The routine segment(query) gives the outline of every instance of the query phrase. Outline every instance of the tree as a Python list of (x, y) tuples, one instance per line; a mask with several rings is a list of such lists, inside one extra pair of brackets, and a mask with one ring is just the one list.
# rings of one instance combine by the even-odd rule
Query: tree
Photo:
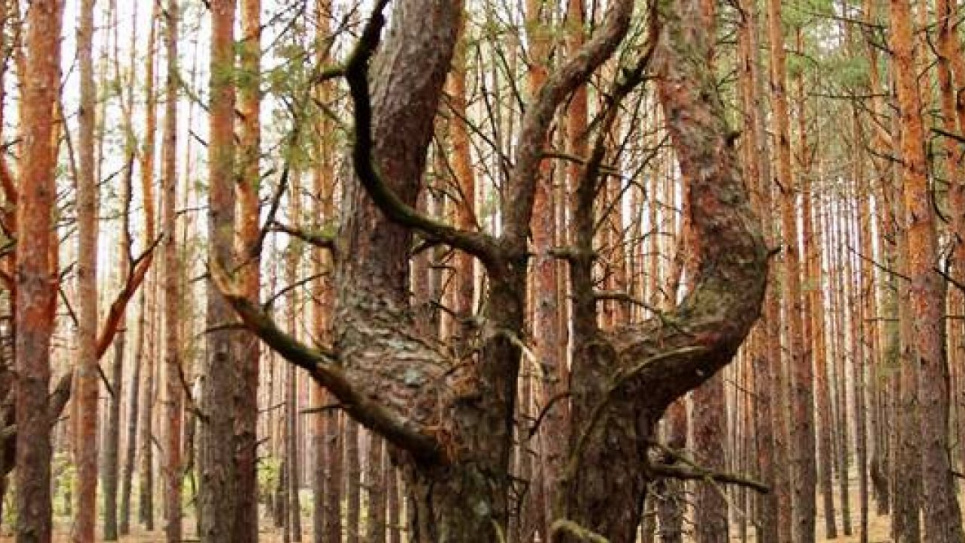
[[(389, 38), (371, 64), (373, 89), (369, 89), (368, 67), (382, 18), (377, 10), (343, 69), (355, 103), (354, 182), (344, 187), (343, 222), (337, 247), (354, 257), (337, 261), (339, 295), (334, 349), (314, 350), (296, 342), (236, 291), (224, 268), (212, 268), (214, 277), (246, 324), (271, 346), (329, 388), (346, 407), (348, 413), (395, 445), (414, 501), (416, 541), (492, 539), (507, 524), (507, 463), (512, 434), (510, 425), (520, 351), (515, 335), (522, 330), (529, 223), (545, 135), (561, 102), (611, 55), (629, 28), (632, 2), (615, 2), (594, 37), (550, 75), (524, 116), (514, 165), (505, 188), (504, 229), (498, 239), (482, 233), (459, 230), (418, 214), (413, 207), (432, 125), (431, 121), (456, 37), (459, 5), (412, 0), (397, 5)], [(572, 397), (574, 429), (553, 526), (555, 539), (569, 541), (583, 530), (593, 530), (615, 541), (630, 541), (639, 517), (638, 505), (654, 472), (696, 477), (695, 473), (655, 464), (641, 474), (639, 453), (652, 441), (654, 424), (668, 404), (727, 364), (757, 316), (763, 295), (766, 259), (760, 234), (737, 171), (731, 136), (706, 62), (710, 34), (696, 16), (697, 2), (662, 2), (659, 13), (667, 38), (659, 41), (659, 89), (684, 174), (692, 180), (694, 238), (700, 257), (694, 289), (674, 312), (611, 337), (594, 328), (595, 302), (592, 281), (592, 212), (573, 215), (584, 222), (580, 239), (565, 254), (570, 265), (577, 315), (584, 315), (576, 327)], [(477, 256), (488, 271), (489, 288), (477, 361), (458, 365), (409, 330), (406, 293), (407, 245), (413, 230)], [(599, 138), (581, 181), (583, 211), (590, 211), (605, 138)], [(639, 430), (619, 435), (631, 413), (641, 413)], [(635, 77), (617, 83), (618, 97), (639, 82), (642, 66)], [(611, 107), (601, 131), (604, 135), (617, 110)], [(379, 401), (367, 390), (380, 389)]]
[[(236, 240), (238, 259), (244, 290), (253, 302), (258, 303), (260, 296), (260, 205), (257, 188), (261, 185), (260, 162), (260, 106), (261, 102), (260, 71), (261, 0), (241, 0), (242, 43), (239, 54), (239, 68), (242, 75), (238, 87), (238, 98), (240, 145), (238, 160), (241, 172), (237, 186), (238, 215)], [(239, 543), (258, 540), (257, 482), (256, 478), (257, 446), (258, 386), (260, 348), (257, 338), (246, 334), (238, 343), (239, 389), (235, 394), (236, 407), (233, 411), (236, 417), (235, 444), (238, 473), (238, 503), (232, 541)]]
[(78, 288), (80, 295), (80, 311), (78, 327), (79, 361), (76, 375), (77, 387), (77, 419), (75, 432), (77, 473), (77, 503), (71, 540), (77, 542), (93, 541), (95, 535), (96, 505), (96, 492), (98, 477), (98, 445), (97, 432), (99, 389), (100, 385), (97, 350), (97, 228), (95, 217), (97, 202), (94, 155), (95, 143), (95, 88), (92, 58), (92, 49), (94, 26), (94, 0), (84, 0), (81, 4), (78, 38), (81, 104), (79, 114), (79, 166), (77, 183), (78, 215)]
[[(201, 470), (200, 498), (201, 538), (210, 541), (232, 541), (238, 516), (238, 483), (241, 476), (235, 456), (236, 450), (234, 419), (236, 392), (239, 388), (237, 357), (238, 333), (230, 329), (231, 309), (212, 283), (209, 282), (205, 320), (210, 329), (206, 336), (207, 352), (203, 373), (201, 408), (204, 417), (201, 435), (199, 466)], [(208, 150), (208, 265), (234, 266), (235, 197), (234, 192), (234, 174), (235, 156), (234, 133), (235, 88), (233, 83), (235, 62), (234, 42), (235, 0), (217, 0), (210, 5), (212, 21), (209, 93), (211, 103), (209, 119), (210, 135)]]
[(948, 371), (944, 339), (943, 311), (945, 294), (942, 279), (934, 270), (938, 257), (938, 242), (928, 180), (920, 97), (916, 74), (916, 59), (910, 1), (892, 0), (889, 5), (893, 31), (890, 41), (893, 56), (901, 129), (901, 177), (904, 184), (904, 224), (907, 229), (908, 271), (911, 281), (909, 291), (911, 324), (913, 328), (912, 358), (909, 362), (918, 370), (922, 448), (921, 462), (924, 491), (928, 498), (923, 501), (925, 536), (928, 541), (949, 542), (965, 540), (949, 462), (947, 431), (948, 427)]
[(16, 246), (16, 288), (19, 300), (16, 314), (15, 365), (17, 372), (15, 391), (16, 402), (17, 536), (18, 543), (51, 542), (51, 428), (53, 420), (48, 410), (48, 388), (50, 377), (50, 344), (54, 321), (58, 274), (52, 265), (51, 254), (57, 252), (53, 233), (52, 214), (56, 195), (55, 172), (57, 147), (54, 114), (60, 79), (60, 45), (62, 6), (57, 0), (39, 0), (32, 3), (27, 16), (26, 48), (28, 61), (23, 76), (23, 93), (21, 115), (23, 149), (16, 219), (18, 241), (31, 240)]
[(163, 290), (165, 405), (164, 421), (165, 425), (164, 476), (166, 521), (164, 531), (168, 542), (181, 541), (183, 532), (181, 507), (182, 479), (181, 440), (183, 403), (179, 308), (181, 301), (179, 289), (180, 271), (176, 225), (177, 159), (178, 80), (178, 31), (180, 14), (178, 0), (168, 0), (165, 11), (165, 33), (164, 38), (166, 61), (165, 104), (161, 152), (162, 212), (162, 230), (164, 237), (164, 267)]

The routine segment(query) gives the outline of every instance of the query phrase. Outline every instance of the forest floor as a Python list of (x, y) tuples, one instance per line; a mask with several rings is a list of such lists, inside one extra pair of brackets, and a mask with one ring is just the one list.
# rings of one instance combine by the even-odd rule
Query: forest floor
[[(836, 480), (834, 502), (839, 537), (833, 539), (826, 538), (824, 527), (824, 514), (819, 496), (818, 503), (818, 514), (816, 520), (817, 542), (855, 543), (859, 542), (858, 496), (856, 476), (852, 475), (849, 482), (850, 492), (850, 504), (853, 532), (852, 536), (842, 536), (841, 511), (838, 485)], [(872, 500), (869, 515), (869, 543), (890, 543), (890, 517), (876, 515), (874, 511), (875, 507)], [(163, 526), (159, 522), (157, 531), (149, 532), (144, 530), (139, 526), (134, 526), (132, 534), (122, 537), (119, 543), (155, 543), (164, 541), (162, 530)], [(280, 543), (284, 540), (281, 530), (273, 527), (270, 518), (263, 514), (259, 537), (261, 543)], [(53, 543), (65, 543), (69, 541), (70, 521), (65, 517), (58, 517), (55, 535)], [(184, 524), (185, 532), (185, 541), (197, 541), (194, 531), (195, 526), (193, 518), (186, 518)], [(309, 528), (311, 524), (311, 516), (306, 516), (302, 518), (303, 533), (302, 541), (311, 541), (311, 534)], [(0, 543), (11, 543), (15, 540), (7, 533), (8, 525), (4, 524), (4, 534), (0, 536)], [(731, 541), (741, 541), (740, 537), (735, 535)], [(754, 537), (750, 534), (748, 541), (753, 543)], [(749, 532), (753, 535), (753, 528)]]

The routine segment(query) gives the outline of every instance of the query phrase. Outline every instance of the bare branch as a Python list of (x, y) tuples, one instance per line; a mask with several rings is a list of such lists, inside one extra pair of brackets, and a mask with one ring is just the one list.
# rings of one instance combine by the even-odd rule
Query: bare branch
[(646, 469), (654, 475), (684, 480), (706, 480), (746, 487), (765, 495), (771, 491), (770, 487), (761, 482), (740, 474), (716, 471), (700, 466), (679, 452), (658, 442), (651, 442), (651, 445), (659, 449), (664, 454), (671, 457), (675, 462), (681, 462), (687, 466), (660, 462), (652, 462), (647, 465)]
[(524, 251), (527, 243), (539, 166), (544, 157), (544, 143), (556, 111), (560, 104), (612, 55), (629, 30), (634, 1), (630, 0), (620, 0), (613, 3), (600, 30), (560, 68), (551, 74), (531, 105), (527, 109), (522, 122), (515, 163), (509, 183), (507, 198), (505, 239), (510, 240), (516, 251)]
[(269, 225), (268, 230), (275, 232), (281, 232), (299, 239), (316, 247), (334, 252), (335, 246), (335, 236), (333, 232), (327, 231), (311, 231), (287, 225), (278, 221), (276, 221)]

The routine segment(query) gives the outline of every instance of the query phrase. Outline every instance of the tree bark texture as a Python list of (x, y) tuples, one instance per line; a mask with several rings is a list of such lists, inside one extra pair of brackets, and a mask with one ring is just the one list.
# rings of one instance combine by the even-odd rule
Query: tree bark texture
[(17, 373), (15, 400), (17, 432), (16, 445), (17, 524), (16, 537), (18, 543), (45, 543), (51, 540), (51, 421), (47, 409), (50, 374), (50, 342), (54, 324), (58, 271), (51, 266), (51, 255), (56, 237), (51, 235), (54, 202), (56, 197), (55, 174), (57, 148), (52, 137), (55, 131), (54, 110), (59, 90), (62, 5), (58, 0), (39, 0), (32, 3), (27, 15), (26, 49), (27, 55), (26, 69), (23, 73), (23, 93), (21, 107), (22, 144), (23, 150), (18, 203), (16, 212), (17, 236), (15, 263), (15, 283), (18, 299), (15, 320), (15, 366)]

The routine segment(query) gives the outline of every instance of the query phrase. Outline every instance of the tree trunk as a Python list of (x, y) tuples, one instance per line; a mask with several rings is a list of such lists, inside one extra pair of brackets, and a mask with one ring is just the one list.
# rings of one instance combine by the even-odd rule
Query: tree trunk
[[(707, 468), (721, 472), (727, 465), (726, 449), (722, 447), (727, 435), (727, 405), (725, 395), (724, 376), (721, 371), (692, 392), (693, 424), (693, 448), (698, 461)], [(718, 486), (705, 482), (696, 482), (694, 508), (696, 539), (697, 543), (725, 543), (729, 540), (728, 507), (727, 499)], [(716, 41), (715, 0), (702, 0), (700, 8), (701, 23), (711, 38), (706, 57), (712, 74)], [(690, 277), (694, 273), (693, 258), (687, 258), (686, 274)], [(686, 238), (692, 236), (687, 227), (680, 237), (682, 242), (689, 242)], [(688, 179), (683, 179), (684, 186), (688, 184)], [(683, 190), (686, 195), (689, 189), (685, 186)], [(675, 292), (670, 297), (675, 298)]]
[[(654, 482), (658, 491), (653, 494), (660, 500), (657, 506), (657, 513), (660, 523), (660, 543), (683, 543), (684, 531), (684, 520), (686, 508), (685, 482), (670, 478)], [(683, 452), (687, 446), (688, 421), (687, 406), (684, 398), (680, 398), (669, 407), (664, 418), (666, 425), (666, 445), (672, 449)]]
[[(592, 273), (594, 171), (588, 170), (577, 189), (578, 208), (573, 214), (576, 249), (570, 259), (571, 282), (574, 293), (573, 361), (572, 382), (574, 432), (561, 495), (566, 497), (562, 513), (554, 524), (556, 542), (582, 541), (588, 530), (616, 542), (634, 542), (647, 480), (655, 475), (639, 465), (668, 469), (673, 467), (651, 465), (645, 453), (653, 438), (653, 425), (671, 402), (708, 379), (729, 361), (759, 314), (765, 284), (766, 264), (762, 239), (737, 170), (736, 159), (709, 64), (712, 34), (700, 0), (681, 2), (661, 2), (659, 9), (664, 25), (657, 52), (658, 90), (683, 176), (690, 182), (694, 243), (697, 254), (693, 289), (675, 310), (664, 315), (672, 320), (679, 314), (687, 323), (687, 334), (659, 319), (607, 336), (596, 328)], [(739, 283), (740, 297), (726, 294)], [(703, 265), (715, 261), (714, 271)]]
[(143, 360), (146, 355), (144, 347), (146, 320), (146, 295), (142, 292), (140, 298), (137, 334), (135, 342), (135, 357), (128, 395), (128, 405), (125, 449), (120, 484), (120, 499), (118, 517), (118, 535), (126, 535), (130, 533), (131, 498), (132, 494), (134, 473), (137, 468), (136, 461), (136, 451), (138, 431), (138, 419), (140, 410), (143, 406), (140, 402), (141, 380)]
[(361, 514), (361, 467), (359, 449), (359, 426), (357, 422), (351, 420), (346, 422), (345, 439), (345, 451), (344, 455), (346, 484), (346, 542), (351, 543), (359, 543), (361, 535), (362, 526), (360, 522)]
[[(236, 225), (236, 246), (243, 292), (256, 304), (260, 299), (260, 206), (258, 188), (261, 184), (260, 166), (260, 70), (261, 0), (241, 0), (241, 20), (242, 42), (239, 49), (239, 69), (245, 76), (238, 79), (238, 108), (240, 124), (238, 164), (239, 176), (236, 191), (239, 218)], [(234, 438), (234, 459), (237, 465), (237, 502), (231, 538), (233, 543), (252, 543), (258, 541), (257, 460), (258, 378), (259, 374), (260, 342), (253, 334), (245, 334), (238, 338), (237, 349), (239, 381), (233, 394)]]
[(81, 106), (79, 113), (80, 132), (79, 137), (79, 165), (77, 182), (78, 232), (78, 262), (77, 279), (80, 298), (78, 330), (78, 345), (79, 349), (76, 382), (77, 419), (75, 423), (76, 502), (74, 522), (71, 533), (72, 542), (94, 541), (97, 510), (96, 493), (98, 474), (98, 399), (100, 382), (96, 349), (98, 313), (97, 306), (97, 237), (96, 212), (97, 201), (94, 157), (95, 133), (95, 88), (92, 57), (94, 0), (86, 0), (82, 3), (78, 33), (78, 52), (80, 67)]
[(893, 53), (901, 128), (902, 179), (904, 186), (904, 224), (907, 230), (907, 268), (911, 283), (909, 290), (910, 316), (912, 325), (911, 366), (918, 368), (920, 411), (921, 456), (923, 491), (927, 499), (923, 500), (925, 537), (929, 542), (946, 543), (965, 541), (961, 519), (961, 514), (952, 479), (948, 450), (948, 386), (949, 378), (944, 340), (944, 285), (940, 276), (933, 271), (938, 259), (938, 242), (925, 153), (925, 138), (918, 85), (910, 7), (909, 1), (891, 0), (890, 7), (892, 32), (890, 44)]
[[(207, 346), (203, 377), (201, 409), (205, 419), (201, 428), (199, 463), (201, 474), (199, 505), (201, 513), (201, 539), (212, 542), (231, 542), (239, 512), (238, 482), (240, 474), (236, 457), (234, 415), (235, 395), (240, 383), (237, 359), (239, 333), (223, 327), (231, 322), (231, 310), (213, 283), (209, 281), (206, 312)], [(210, 263), (223, 266), (234, 266), (233, 236), (235, 228), (234, 168), (235, 160), (234, 127), (235, 94), (234, 83), (234, 48), (235, 0), (216, 0), (211, 3), (210, 116), (208, 207), (208, 259)]]
[(367, 503), (367, 513), (365, 542), (370, 543), (384, 543), (386, 536), (386, 489), (384, 484), (383, 445), (382, 439), (374, 433), (369, 433), (369, 446), (366, 475)]
[[(559, 71), (552, 74), (524, 115), (512, 172), (504, 187), (504, 230), (499, 238), (455, 230), (414, 210), (438, 100), (456, 37), (460, 7), (457, 3), (410, 0), (394, 6), (392, 31), (372, 65), (373, 93), (368, 94), (368, 61), (378, 39), (378, 24), (367, 24), (359, 48), (351, 55), (347, 75), (355, 106), (354, 179), (344, 185), (343, 219), (337, 246), (353, 258), (339, 259), (335, 274), (339, 293), (335, 317), (337, 365), (328, 363), (328, 352), (306, 348), (279, 330), (245, 299), (231, 292), (230, 278), (214, 265), (212, 274), (250, 328), (338, 395), (348, 414), (386, 437), (405, 473), (412, 502), (411, 541), (495, 541), (508, 524), (509, 462), (524, 316), (528, 238), (537, 178), (549, 125), (562, 101), (613, 53), (629, 29), (633, 2), (614, 2), (595, 37)], [(671, 34), (660, 51), (661, 93), (684, 174), (694, 182), (695, 243), (702, 258), (716, 265), (698, 267), (694, 290), (670, 317), (685, 324), (685, 330), (659, 322), (606, 337), (594, 328), (591, 251), (572, 256), (570, 265), (584, 275), (577, 297), (585, 310), (579, 354), (580, 380), (574, 370), (574, 405), (579, 405), (582, 430), (565, 475), (558, 526), (584, 525), (619, 543), (634, 538), (647, 477), (637, 469), (645, 463), (653, 426), (668, 404), (709, 377), (729, 361), (760, 311), (766, 272), (765, 250), (736, 169), (732, 142), (706, 61), (708, 29), (692, 23), (693, 4), (675, 12), (665, 4)], [(408, 296), (409, 251), (413, 227), (480, 257), (489, 272), (489, 292), (476, 360), (454, 360), (429, 337), (418, 336)], [(589, 202), (581, 219), (592, 225), (592, 182), (582, 183)], [(592, 228), (586, 228), (583, 249), (592, 249)]]
[[(761, 345), (752, 353), (755, 389), (755, 430), (757, 446), (755, 452), (758, 459), (761, 479), (773, 489), (771, 493), (757, 497), (758, 541), (778, 541), (779, 501), (788, 494), (786, 486), (779, 483), (779, 478), (784, 471), (778, 457), (780, 453), (775, 435), (775, 417), (783, 414), (783, 405), (774, 394), (774, 374), (780, 372), (781, 360), (779, 344), (780, 313), (777, 295), (772, 286), (766, 293), (764, 305), (764, 318), (758, 326)], [(774, 246), (774, 229), (771, 213), (770, 156), (767, 133), (764, 124), (763, 79), (761, 75), (759, 9), (756, 3), (743, 0), (740, 5), (744, 16), (739, 27), (742, 93), (745, 115), (745, 130), (747, 134), (745, 171), (746, 177), (752, 184), (752, 201), (761, 217), (766, 246)], [(770, 280), (768, 284), (775, 285), (776, 281)]]
[[(138, 470), (138, 519), (147, 531), (154, 531), (154, 502), (153, 489), (154, 485), (153, 436), (153, 428), (155, 393), (155, 380), (158, 330), (156, 314), (157, 310), (158, 290), (156, 286), (146, 297), (148, 329), (144, 361), (145, 382), (142, 389), (138, 443), (140, 460)], [(167, 249), (165, 245), (165, 274), (167, 274)], [(162, 224), (162, 228), (167, 231), (166, 226)], [(153, 285), (159, 285), (156, 280)]]
[(387, 494), (387, 527), (388, 543), (401, 543), (401, 506), (400, 491), (398, 481), (398, 474), (390, 462), (386, 465), (385, 476), (386, 479), (385, 486)]
[(181, 455), (182, 449), (182, 432), (183, 378), (180, 337), (180, 267), (176, 226), (176, 194), (177, 178), (176, 169), (177, 137), (177, 96), (180, 78), (178, 64), (178, 43), (179, 9), (178, 0), (169, 0), (165, 11), (166, 17), (165, 43), (167, 63), (167, 70), (165, 86), (165, 112), (163, 128), (161, 177), (162, 187), (162, 230), (164, 234), (164, 268), (163, 291), (165, 403), (164, 422), (165, 447), (163, 460), (164, 472), (165, 536), (169, 543), (181, 541), (183, 534), (181, 501), (183, 472)]
[(812, 393), (813, 379), (810, 356), (803, 344), (802, 298), (800, 272), (801, 271), (796, 209), (797, 189), (791, 167), (790, 131), (786, 91), (785, 43), (781, 15), (781, 1), (768, 0), (768, 29), (771, 57), (771, 88), (774, 113), (777, 155), (776, 180), (781, 193), (781, 221), (783, 241), (783, 296), (786, 309), (786, 330), (792, 394), (790, 403), (792, 416), (790, 440), (792, 444), (790, 463), (792, 476), (791, 485), (794, 498), (794, 516), (792, 533), (795, 543), (809, 543), (815, 540), (815, 482), (816, 476)]
[[(332, 460), (327, 458), (329, 450), (326, 428), (329, 420), (337, 421), (337, 411), (325, 409), (310, 416), (310, 431), (311, 449), (315, 452), (312, 461), (313, 518), (312, 522), (314, 542), (340, 541), (340, 534), (326, 533), (326, 520), (331, 509), (341, 508), (337, 490), (340, 485), (336, 483), (330, 488), (327, 472), (333, 469)], [(317, 127), (318, 148), (319, 154), (313, 178), (314, 205), (312, 212), (314, 219), (313, 227), (320, 231), (327, 226), (334, 223), (334, 174), (332, 123), (326, 115), (320, 115)], [(331, 318), (334, 293), (330, 275), (332, 270), (331, 251), (319, 248), (313, 251), (312, 273), (321, 277), (313, 283), (312, 332), (325, 344), (331, 343)], [(330, 0), (318, 0), (316, 7), (316, 35), (315, 44), (318, 49), (320, 66), (329, 61), (327, 40), (331, 38), (332, 8)], [(323, 387), (313, 381), (310, 391), (310, 403), (312, 408), (321, 409), (329, 403), (329, 396)], [(317, 97), (320, 103), (327, 104), (331, 101), (331, 84), (323, 83), (317, 87)]]
[[(150, 364), (146, 371), (142, 371), (148, 352), (145, 347), (146, 329), (148, 325), (147, 294), (142, 290), (138, 321), (138, 334), (136, 339), (134, 368), (129, 396), (127, 447), (122, 481), (119, 529), (121, 535), (129, 534), (131, 488), (136, 459), (136, 450), (139, 410), (149, 409), (140, 398), (141, 384), (141, 375), (152, 372)], [(152, 243), (155, 235), (154, 216), (154, 173), (156, 130), (155, 63), (156, 55), (155, 48), (159, 9), (159, 4), (155, 3), (152, 9), (147, 47), (147, 59), (145, 67), (145, 127), (144, 142), (141, 157), (141, 182), (146, 217), (151, 223), (145, 227), (145, 238)], [(146, 213), (149, 208), (152, 212)]]
[(18, 240), (25, 241), (16, 245), (16, 285), (18, 304), (15, 320), (15, 364), (17, 379), (15, 386), (16, 436), (16, 477), (17, 541), (23, 543), (51, 541), (51, 422), (47, 409), (48, 388), (50, 377), (50, 342), (54, 324), (58, 271), (51, 266), (51, 252), (56, 249), (51, 235), (53, 211), (56, 194), (54, 171), (56, 160), (53, 111), (57, 100), (60, 76), (61, 3), (55, 0), (37, 0), (31, 4), (27, 17), (26, 45), (28, 58), (23, 78), (21, 121), (23, 144), (20, 191), (16, 219)]

